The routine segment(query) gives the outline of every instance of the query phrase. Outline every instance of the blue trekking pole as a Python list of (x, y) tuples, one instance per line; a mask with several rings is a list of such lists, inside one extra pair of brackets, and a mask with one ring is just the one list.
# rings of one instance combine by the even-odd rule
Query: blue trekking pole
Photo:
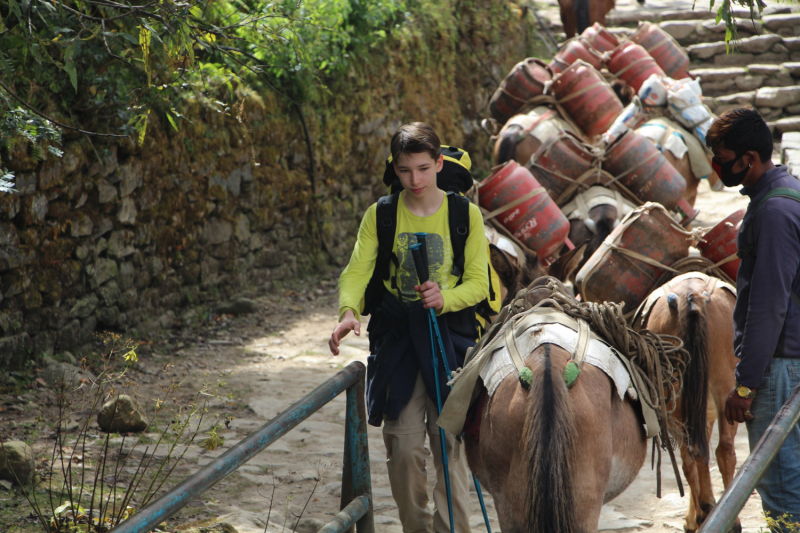
[[(442, 410), (441, 395), (439, 389), (437, 347), (441, 356), (447, 378), (452, 377), (434, 309), (430, 308), (428, 317), (434, 373), (437, 389), (437, 416)], [(417, 244), (410, 246), (418, 277), (421, 284), (428, 280), (429, 276), (426, 245), (427, 233), (416, 233)], [(439, 427), (442, 444), (443, 460), (448, 500), (448, 507), (451, 529), (451, 533), (455, 533), (453, 526), (452, 503), (450, 489), (448, 463), (446, 451), (446, 442), (444, 438), (444, 430)], [(487, 532), (492, 533), (479, 481), (472, 475), (481, 507)]]

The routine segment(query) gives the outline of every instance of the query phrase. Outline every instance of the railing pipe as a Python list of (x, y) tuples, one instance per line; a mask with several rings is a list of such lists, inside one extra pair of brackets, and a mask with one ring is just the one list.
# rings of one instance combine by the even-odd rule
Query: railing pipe
[(775, 457), (791, 431), (796, 425), (800, 416), (800, 383), (793, 390), (789, 398), (779, 411), (726, 490), (718, 503), (703, 523), (698, 533), (715, 533), (729, 530), (767, 468)]
[(365, 495), (361, 495), (353, 500), (328, 523), (319, 530), (318, 533), (342, 533), (351, 528), (358, 521), (368, 513), (372, 509), (371, 499)]
[(361, 392), (366, 368), (363, 363), (356, 361), (349, 365), (236, 445), (178, 485), (160, 498), (115, 527), (111, 532), (116, 533), (144, 533), (150, 531), (176, 513), (200, 494), (224, 478), (250, 459), (280, 438), (338, 395), (357, 383), (361, 383)]

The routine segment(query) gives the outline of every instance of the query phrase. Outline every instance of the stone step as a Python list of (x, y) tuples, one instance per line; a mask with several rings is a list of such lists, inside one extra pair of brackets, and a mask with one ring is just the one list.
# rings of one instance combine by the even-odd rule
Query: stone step
[[(654, 22), (677, 21), (704, 21), (716, 19), (716, 10), (712, 11), (702, 9), (654, 12), (646, 9), (623, 10), (615, 9), (606, 15), (606, 26), (615, 25), (637, 27), (640, 21)], [(756, 10), (752, 15), (754, 20), (771, 20), (777, 15), (788, 15), (800, 13), (800, 6), (771, 6), (767, 8), (760, 14)], [(748, 20), (752, 17), (749, 9), (734, 8), (733, 12), (735, 19)], [(769, 24), (781, 24), (775, 22)]]
[(704, 96), (721, 96), (740, 91), (752, 91), (762, 87), (785, 87), (797, 85), (800, 81), (800, 63), (789, 62), (781, 64), (752, 64), (745, 67), (705, 68), (696, 68), (689, 71), (692, 76), (699, 77)]
[(766, 121), (779, 121), (788, 118), (800, 117), (800, 84), (786, 87), (763, 87), (756, 90), (736, 93), (715, 97), (704, 96), (704, 102), (715, 114), (719, 114), (729, 109), (740, 107), (747, 105), (751, 106), (759, 112)]

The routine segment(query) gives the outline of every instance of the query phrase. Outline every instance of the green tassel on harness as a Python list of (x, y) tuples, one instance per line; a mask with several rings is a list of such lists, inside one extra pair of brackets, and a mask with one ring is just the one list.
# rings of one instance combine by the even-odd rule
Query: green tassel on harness
[(563, 376), (565, 383), (568, 388), (572, 388), (576, 382), (577, 379), (581, 371), (576, 363), (570, 358), (564, 369)]
[(531, 386), (532, 380), (532, 373), (531, 369), (527, 367), (523, 367), (519, 374), (519, 379), (520, 383), (524, 389), (529, 390)]

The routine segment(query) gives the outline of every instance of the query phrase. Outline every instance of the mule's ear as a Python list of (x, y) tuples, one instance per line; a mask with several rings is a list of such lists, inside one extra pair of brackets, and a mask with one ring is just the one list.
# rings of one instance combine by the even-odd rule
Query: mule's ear
[(561, 256), (548, 268), (548, 274), (563, 282), (567, 281), (583, 259), (589, 240), (581, 245)]

